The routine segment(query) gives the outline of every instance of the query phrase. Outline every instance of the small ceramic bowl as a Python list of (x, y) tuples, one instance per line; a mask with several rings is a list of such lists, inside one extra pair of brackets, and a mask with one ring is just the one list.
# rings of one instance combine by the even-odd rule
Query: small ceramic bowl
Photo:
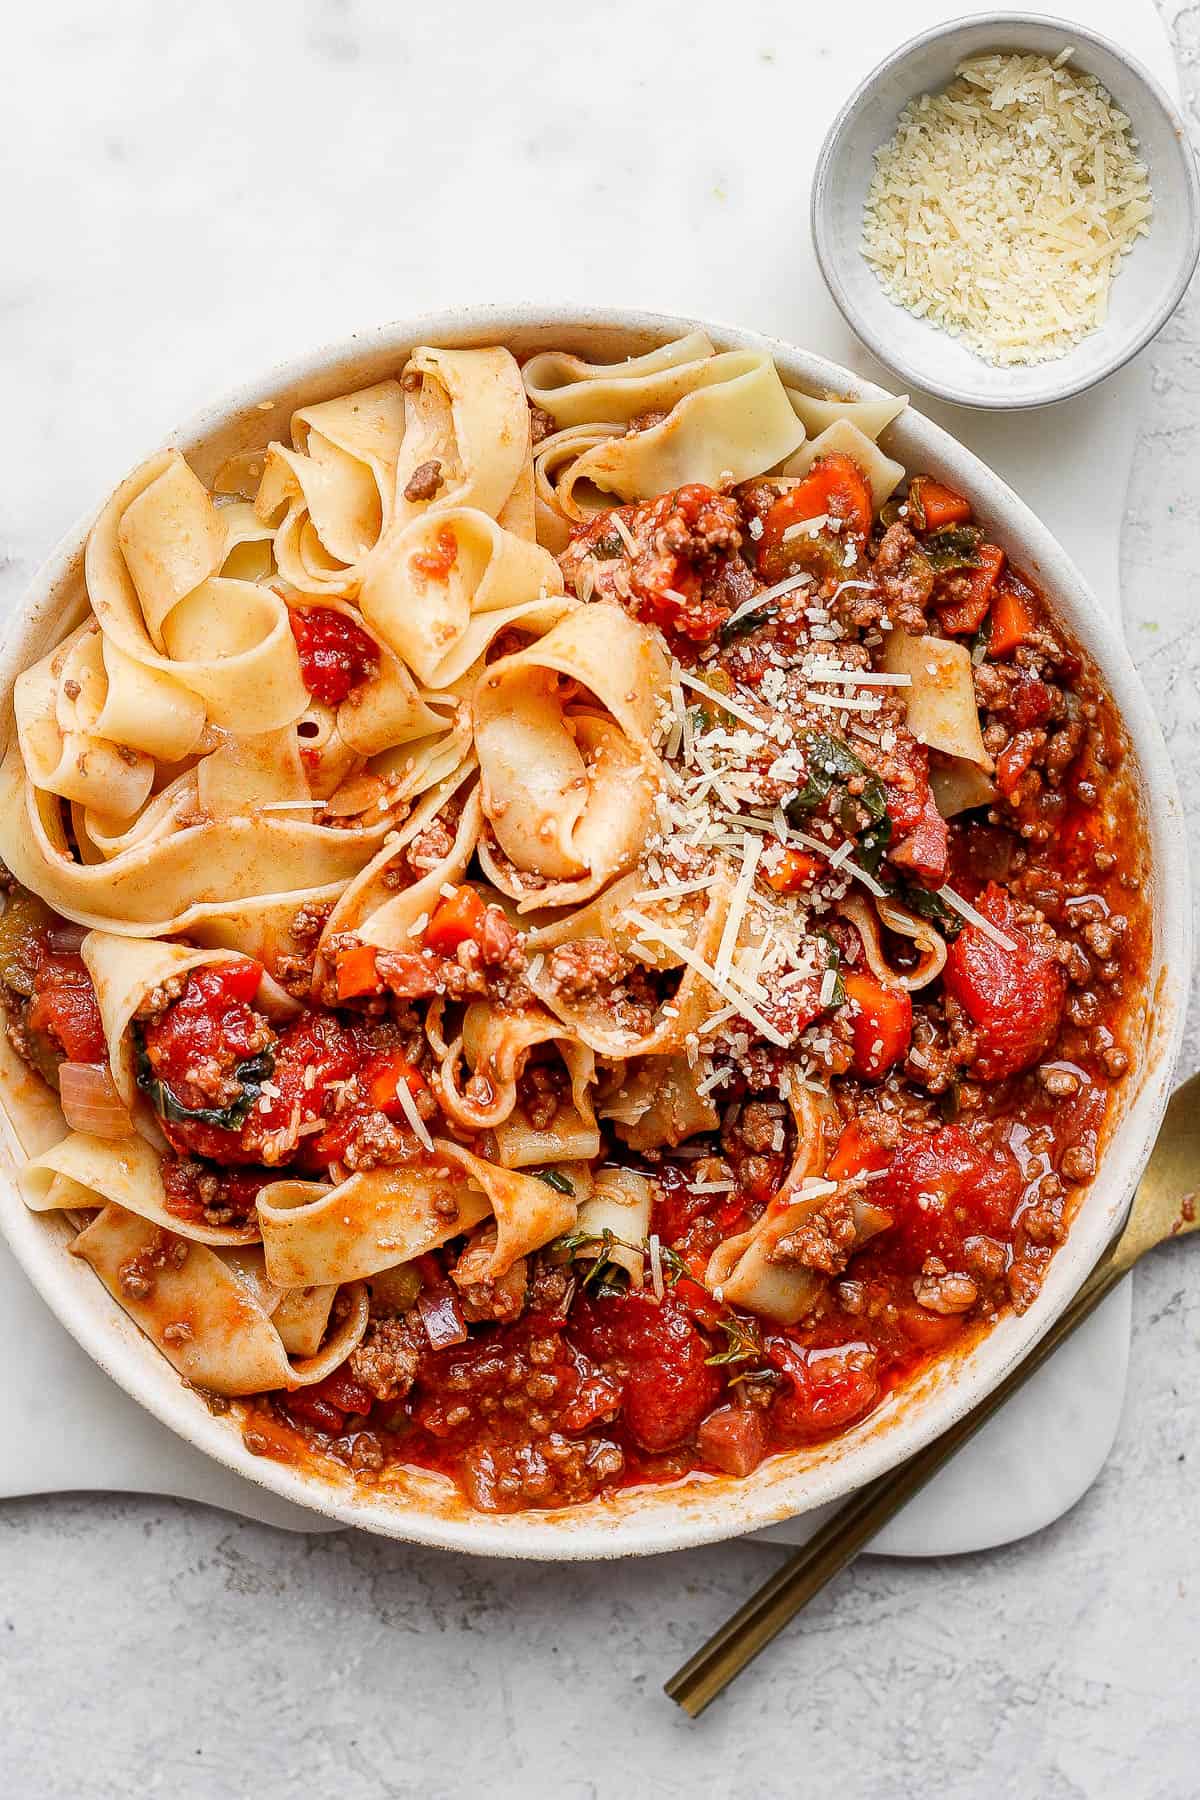
[[(959, 19), (907, 41), (869, 75), (840, 110), (821, 148), (812, 189), (812, 229), (818, 261), (831, 293), (850, 326), (873, 353), (907, 383), (951, 402), (984, 409), (1021, 409), (1078, 395), (1122, 366), (1158, 333), (1182, 297), (1200, 255), (1200, 176), (1181, 116), (1165, 92), (1143, 67), (1114, 44), (1075, 24), (1042, 15), (1010, 14)], [(997, 367), (981, 359), (954, 337), (891, 301), (860, 251), (863, 211), (874, 169), (874, 154), (894, 133), (899, 114), (911, 99), (946, 87), (963, 58), (990, 51), (1041, 53), (1051, 58), (1073, 45), (1072, 68), (1095, 76), (1129, 118), (1150, 178), (1154, 212), (1149, 232), (1122, 262), (1113, 283), (1109, 315), (1104, 325), (1059, 359), (1027, 366)]]

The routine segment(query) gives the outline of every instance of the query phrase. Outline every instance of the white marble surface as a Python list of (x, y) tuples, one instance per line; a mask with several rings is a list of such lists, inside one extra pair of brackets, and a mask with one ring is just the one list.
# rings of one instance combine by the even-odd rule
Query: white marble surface
[[(1194, 1457), (1200, 1409), (1183, 1375), (1200, 1326), (1183, 1252), (1138, 1272), (1130, 1391), (1116, 1449), (1097, 1485), (1060, 1524), (1009, 1550), (927, 1564), (863, 1561), (696, 1727), (661, 1699), (660, 1680), (762, 1575), (775, 1552), (736, 1544), (635, 1565), (561, 1569), (480, 1564), (345, 1534), (301, 1539), (179, 1504), (94, 1497), (7, 1503), (0, 1511), (0, 1725), (5, 1791), (18, 1796), (283, 1796), (303, 1793), (591, 1797), (735, 1790), (749, 1800), (829, 1787), (854, 1800), (900, 1795), (1191, 1800), (1200, 1787), (1194, 1692)], [(236, 334), (239, 367), (252, 368), (367, 316), (403, 310), (419, 276), (421, 299), (441, 300), (456, 259), (454, 219), (441, 212), (424, 246), (397, 230), (422, 170), (397, 167), (394, 211), (377, 173), (388, 142), (385, 107), (405, 108), (411, 14), (374, 4), (272, 5), (272, 29), (245, 29), (246, 12), (225, 1), (195, 11), (117, 0), (101, 11), (64, 0), (24, 14), (5, 56), (15, 86), (0, 133), (0, 186), (9, 216), (0, 305), (7, 326), (5, 468), (62, 469), (60, 482), (0, 481), (0, 576), (19, 588), (50, 539), (120, 465), (227, 377), (176, 351), (218, 307)], [(1189, 788), (1200, 782), (1200, 635), (1192, 627), (1200, 541), (1200, 297), (1196, 292), (1153, 350), (1155, 407), (1140, 436), (1122, 544), (1129, 636)], [(546, 40), (511, 8), (490, 28), (527, 38), (526, 144), (550, 215), (527, 222), (514, 195), (438, 175), (483, 247), (498, 230), (553, 225), (553, 207), (605, 202), (556, 187), (552, 169), (569, 123), (559, 87), (537, 80)], [(322, 250), (306, 232), (305, 184), (329, 198), (360, 164), (377, 192), (375, 231), (396, 241), (383, 259), (348, 232)], [(1200, 6), (1160, 0), (1180, 55), (1192, 122), (1200, 135)], [(700, 157), (689, 216), (662, 222), (691, 246), (726, 179), (718, 157)], [(269, 109), (278, 119), (277, 155), (246, 165), (237, 109)], [(779, 56), (783, 9), (746, 5), (766, 73)], [(503, 107), (457, 125), (447, 91), (445, 153), (512, 120)], [(104, 325), (81, 346), (58, 339), (63, 283), (77, 290), (70, 314), (83, 332), (92, 306)], [(634, 165), (683, 155), (637, 131), (621, 153)], [(621, 53), (651, 107), (658, 70), (629, 40)], [(597, 69), (610, 71), (612, 6), (595, 6)], [(206, 117), (199, 95), (212, 94), (212, 130), (180, 142), (173, 123)], [(545, 292), (575, 285), (550, 257), (529, 281)], [(575, 129), (603, 125), (603, 85), (594, 85)], [(657, 270), (647, 300), (688, 302)], [(448, 3), (439, 16), (455, 31), (466, 9)], [(1194, 1027), (1185, 1067), (1200, 1064)]]

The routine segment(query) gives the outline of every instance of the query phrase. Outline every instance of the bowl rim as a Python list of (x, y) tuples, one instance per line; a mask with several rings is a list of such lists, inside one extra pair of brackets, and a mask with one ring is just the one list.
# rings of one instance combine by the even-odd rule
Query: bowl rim
[[(1157, 976), (1140, 1084), (1110, 1133), (1099, 1170), (1052, 1264), (1038, 1300), (1021, 1319), (1010, 1314), (951, 1365), (934, 1365), (936, 1392), (876, 1411), (860, 1441), (853, 1432), (814, 1453), (794, 1452), (763, 1465), (771, 1481), (703, 1479), (651, 1490), (627, 1490), (628, 1503), (495, 1516), (375, 1495), (313, 1468), (302, 1470), (252, 1454), (227, 1419), (213, 1417), (86, 1269), (67, 1254), (61, 1229), (26, 1208), (8, 1169), (0, 1169), (0, 1229), (38, 1291), (78, 1344), (137, 1402), (191, 1445), (263, 1488), (340, 1522), (427, 1546), (484, 1555), (551, 1561), (595, 1560), (663, 1552), (736, 1537), (844, 1497), (930, 1442), (997, 1385), (1062, 1312), (1119, 1225), (1158, 1130), (1182, 1033), (1191, 962), (1189, 875), (1179, 791), (1155, 715), (1119, 632), (1046, 526), (998, 475), (941, 426), (911, 408), (901, 417), (938, 473), (963, 481), (1000, 526), (1033, 548), (1039, 575), (1094, 660), (1121, 716), (1139, 765), (1157, 901)], [(200, 410), (167, 440), (187, 449), (244, 414), (278, 404), (280, 391), (331, 376), (356, 359), (400, 357), (419, 342), (497, 343), (532, 334), (559, 345), (588, 336), (664, 342), (700, 327), (720, 346), (765, 351), (778, 360), (788, 380), (832, 392), (878, 399), (885, 391), (824, 356), (730, 324), (619, 307), (521, 304), (452, 309), (388, 323), (303, 353)], [(0, 651), (0, 692), (6, 695), (48, 622), (63, 611), (62, 588), (76, 567), (94, 512), (74, 525), (39, 570), (8, 625)]]
[[(815, 253), (825, 284), (848, 325), (881, 363), (930, 396), (977, 411), (1014, 412), (1057, 404), (1081, 394), (1127, 365), (1160, 332), (1183, 298), (1200, 259), (1200, 167), (1180, 111), (1165, 88), (1145, 65), (1113, 40), (1087, 26), (1054, 15), (1034, 12), (986, 12), (961, 16), (928, 28), (904, 41), (867, 74), (840, 107), (823, 140), (814, 170), (810, 201), (810, 226)], [(842, 274), (842, 260), (834, 246), (830, 221), (831, 169), (847, 132), (879, 83), (917, 51), (967, 28), (1001, 28), (1046, 27), (1101, 49), (1123, 65), (1143, 87), (1148, 104), (1157, 107), (1171, 131), (1183, 172), (1187, 246), (1172, 283), (1149, 311), (1130, 343), (1092, 371), (1056, 384), (1048, 379), (1045, 391), (1024, 396), (986, 395), (928, 370), (883, 338), (855, 299)], [(1051, 372), (1056, 366), (1053, 359), (1039, 366)]]

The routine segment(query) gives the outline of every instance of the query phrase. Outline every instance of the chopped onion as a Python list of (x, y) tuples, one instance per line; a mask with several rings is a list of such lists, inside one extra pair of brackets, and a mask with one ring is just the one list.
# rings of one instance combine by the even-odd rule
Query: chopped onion
[(66, 1061), (59, 1065), (60, 1104), (66, 1122), (71, 1129), (107, 1139), (123, 1138), (132, 1134), (133, 1126), (129, 1113), (116, 1088), (107, 1065)]
[(431, 1346), (435, 1349), (447, 1348), (466, 1341), (468, 1332), (457, 1297), (450, 1288), (423, 1292), (418, 1297), (417, 1305)]
[(80, 951), (83, 940), (88, 934), (88, 929), (70, 921), (61, 921), (47, 929), (47, 945), (52, 952), (63, 954), (76, 954)]

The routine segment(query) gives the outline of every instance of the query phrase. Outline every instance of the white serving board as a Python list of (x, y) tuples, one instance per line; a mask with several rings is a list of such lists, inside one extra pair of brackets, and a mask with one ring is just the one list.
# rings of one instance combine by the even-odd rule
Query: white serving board
[[(127, 80), (128, 35), (93, 39), (85, 0), (70, 0), (44, 22), (32, 15), (26, 29), (79, 104), (74, 132), (48, 134), (38, 83), (16, 84), (4, 130), (38, 148), (14, 201), (13, 231), (40, 283), (18, 367), (9, 378), (5, 493), (40, 554), (70, 520), (59, 505), (86, 506), (187, 411), (289, 353), (398, 313), (479, 299), (558, 298), (631, 304), (739, 322), (809, 345), (887, 384), (889, 375), (854, 341), (825, 292), (810, 251), (808, 181), (820, 141), (842, 98), (900, 39), (959, 13), (952, 0), (910, 0), (901, 20), (890, 0), (862, 0), (844, 24), (836, 11), (743, 0), (732, 28), (724, 0), (696, 0), (686, 15), (625, 0), (573, 11), (544, 0), (499, 15), (485, 0), (449, 0), (429, 14), (375, 8), (350, 31), (301, 32), (292, 5), (218, 0), (173, 22), (170, 61)], [(0, 1356), (11, 1373), (0, 1391), (0, 1495), (107, 1489), (185, 1496), (298, 1531), (335, 1528), (210, 1462), (151, 1418), (103, 1375), (59, 1325), (0, 1243)], [(877, 1550), (917, 1557), (990, 1547), (1044, 1526), (1076, 1501), (1101, 1469), (1118, 1425), (1128, 1357), (1129, 1293), (1123, 1288), (875, 1543)], [(1115, 615), (1120, 525), (1133, 445), (1150, 382), (1145, 357), (1098, 390), (1039, 417), (971, 414), (916, 399), (1011, 481), (1060, 537)], [(1174, 89), (1170, 47), (1151, 0), (1065, 0), (1053, 10), (1119, 40)], [(813, 1515), (761, 1535), (802, 1542), (820, 1521)]]

